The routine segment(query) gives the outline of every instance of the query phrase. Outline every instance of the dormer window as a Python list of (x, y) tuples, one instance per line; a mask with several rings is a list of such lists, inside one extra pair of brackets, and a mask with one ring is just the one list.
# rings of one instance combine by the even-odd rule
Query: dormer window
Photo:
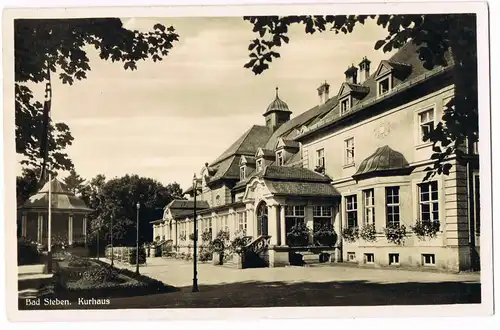
[(392, 87), (391, 80), (391, 76), (388, 76), (378, 81), (378, 96), (382, 96), (386, 94), (390, 91)]
[(284, 164), (283, 157), (283, 153), (284, 152), (280, 151), (276, 153), (276, 156), (277, 166), (283, 166)]
[(350, 97), (347, 98), (341, 101), (340, 106), (341, 114), (348, 113), (346, 112), (350, 111), (351, 101)]
[(240, 169), (240, 180), (244, 180), (246, 178), (245, 167), (246, 166), (241, 166)]
[(258, 159), (256, 162), (257, 167), (257, 171), (261, 171), (263, 167), (262, 165), (263, 163), (263, 159)]

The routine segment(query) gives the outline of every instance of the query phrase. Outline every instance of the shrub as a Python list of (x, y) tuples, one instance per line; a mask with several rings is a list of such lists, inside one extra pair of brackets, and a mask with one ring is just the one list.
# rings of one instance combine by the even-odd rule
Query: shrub
[(310, 229), (307, 227), (305, 223), (301, 222), (299, 222), (291, 228), (290, 232), (287, 233), (288, 245), (293, 246), (306, 246), (308, 245)]
[(68, 261), (68, 265), (71, 267), (89, 267), (91, 266), (91, 262), (87, 258), (77, 257), (79, 256), (70, 255), (66, 260)]
[(212, 239), (212, 232), (208, 231), (204, 231), (201, 236), (202, 241), (205, 242), (210, 242)]
[(212, 252), (223, 253), (226, 248), (228, 247), (229, 237), (229, 233), (225, 231), (221, 230), (216, 236), (214, 240), (210, 243), (209, 247)]
[(410, 226), (411, 230), (415, 233), (419, 240), (424, 240), (426, 236), (427, 237), (431, 238), (435, 238), (440, 228), (440, 222), (438, 221), (421, 221), (417, 220), (414, 226)]
[(18, 265), (35, 264), (40, 262), (41, 256), (39, 252), (37, 243), (28, 240), (22, 239), (18, 239)]
[(195, 236), (194, 233), (190, 233), (192, 234), (189, 234), (189, 240), (194, 241), (195, 240)]
[(406, 236), (406, 228), (404, 225), (394, 224), (388, 224), (386, 228), (384, 228), (384, 231), (388, 241), (398, 245), (402, 245), (404, 243), (404, 239)]
[(334, 246), (337, 240), (338, 236), (333, 227), (331, 224), (324, 224), (326, 225), (316, 227), (313, 236), (315, 244), (316, 243), (319, 245), (330, 246)]
[(342, 232), (342, 237), (348, 242), (352, 243), (356, 241), (359, 237), (359, 231), (358, 227), (346, 227), (348, 228), (344, 228)]
[(119, 273), (112, 267), (99, 264), (94, 264), (87, 269), (87, 270), (82, 273), (82, 279), (93, 283), (97, 283), (108, 282), (116, 280)]
[(161, 237), (160, 239), (160, 235), (158, 235), (155, 237), (155, 241), (160, 241)]
[(242, 251), (250, 241), (250, 237), (244, 236), (237, 236), (232, 240), (230, 244), (230, 248), (231, 252), (235, 252), (238, 253)]
[(375, 225), (373, 224), (365, 224), (361, 229), (359, 234), (362, 239), (366, 241), (372, 242), (376, 240), (376, 232)]

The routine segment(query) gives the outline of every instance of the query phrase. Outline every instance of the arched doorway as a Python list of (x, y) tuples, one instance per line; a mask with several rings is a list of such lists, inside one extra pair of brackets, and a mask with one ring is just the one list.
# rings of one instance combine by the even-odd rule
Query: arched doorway
[(265, 202), (261, 202), (258, 207), (257, 210), (257, 236), (266, 235), (268, 235), (268, 208), (266, 203)]

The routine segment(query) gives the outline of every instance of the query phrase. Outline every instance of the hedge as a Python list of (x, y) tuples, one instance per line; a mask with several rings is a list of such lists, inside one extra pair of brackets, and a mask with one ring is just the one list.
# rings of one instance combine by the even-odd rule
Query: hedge
[[(105, 254), (106, 258), (111, 259), (111, 250), (113, 251), (113, 257), (114, 261), (136, 265), (136, 247), (114, 247), (111, 249), (111, 247), (107, 247), (105, 250)], [(146, 251), (144, 247), (139, 247), (139, 264), (146, 264)]]

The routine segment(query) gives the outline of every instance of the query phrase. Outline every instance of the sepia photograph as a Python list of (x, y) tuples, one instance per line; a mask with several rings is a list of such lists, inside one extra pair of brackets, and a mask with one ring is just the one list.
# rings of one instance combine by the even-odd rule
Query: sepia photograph
[(8, 284), (16, 299), (12, 303), (24, 319), (33, 311), (58, 310), (195, 309), (234, 308), (423, 306), (482, 307), (483, 313), (492, 311), (492, 245), (491, 188), (489, 128), (489, 94), (482, 91), (488, 83), (487, 42), (478, 40), (488, 22), (485, 6), (444, 6), (448, 11), (411, 7), (394, 13), (384, 9), (367, 12), (353, 5), (351, 10), (286, 10), (282, 12), (262, 8), (181, 12), (168, 9), (142, 11), (110, 9), (79, 14), (77, 10), (4, 11), (4, 147), (6, 172), (5, 205), (9, 212), (6, 222), (6, 266), (15, 273)]

